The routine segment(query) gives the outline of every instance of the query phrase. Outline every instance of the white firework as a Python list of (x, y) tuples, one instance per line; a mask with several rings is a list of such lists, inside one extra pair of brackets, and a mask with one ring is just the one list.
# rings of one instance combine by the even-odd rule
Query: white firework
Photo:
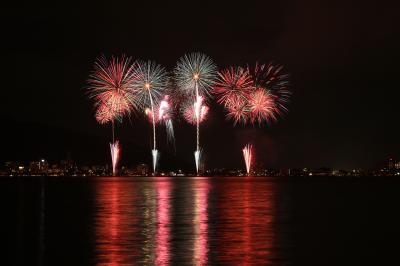
[(214, 84), (217, 74), (217, 68), (211, 58), (204, 54), (200, 53), (191, 53), (185, 55), (178, 60), (177, 65), (174, 70), (175, 78), (178, 88), (184, 93), (196, 97), (199, 95), (210, 95), (209, 92)]
[(152, 61), (143, 62), (139, 60), (136, 64), (136, 68), (134, 74), (135, 79), (131, 87), (133, 93), (137, 98), (141, 105), (143, 109), (150, 107), (152, 116), (153, 134), (153, 147), (152, 151), (153, 163), (153, 171), (155, 172), (157, 166), (158, 154), (156, 142), (156, 121), (154, 109), (162, 97), (163, 93), (166, 88), (168, 79), (167, 73), (163, 67), (156, 63)]

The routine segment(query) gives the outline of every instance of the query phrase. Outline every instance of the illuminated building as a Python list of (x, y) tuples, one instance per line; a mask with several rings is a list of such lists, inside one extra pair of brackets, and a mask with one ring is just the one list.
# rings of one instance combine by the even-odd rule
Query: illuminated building
[(38, 161), (33, 161), (29, 163), (29, 173), (32, 175), (38, 175), (47, 174), (49, 166), (48, 162), (44, 159), (42, 159)]
[(393, 158), (390, 158), (388, 163), (388, 167), (389, 171), (392, 171), (395, 167), (394, 161)]

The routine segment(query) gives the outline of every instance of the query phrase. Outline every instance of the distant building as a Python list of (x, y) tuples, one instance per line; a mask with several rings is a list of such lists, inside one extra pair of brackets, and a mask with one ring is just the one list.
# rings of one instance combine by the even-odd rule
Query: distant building
[(134, 171), (136, 175), (140, 175), (145, 176), (149, 174), (149, 166), (146, 164), (140, 164), (136, 166), (135, 171)]
[(393, 158), (390, 158), (388, 163), (388, 167), (389, 171), (391, 171), (395, 169), (395, 164)]
[(320, 168), (315, 170), (312, 170), (309, 175), (312, 176), (331, 176), (333, 173), (332, 169), (325, 167)]
[(29, 164), (29, 174), (32, 175), (47, 175), (49, 166), (48, 162), (44, 159), (42, 159), (38, 161), (31, 161)]

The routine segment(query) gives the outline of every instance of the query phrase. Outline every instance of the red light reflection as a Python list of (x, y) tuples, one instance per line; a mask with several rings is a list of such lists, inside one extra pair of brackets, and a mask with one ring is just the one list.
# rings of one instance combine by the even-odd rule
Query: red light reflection
[(208, 256), (208, 217), (208, 199), (209, 185), (208, 180), (199, 179), (195, 181), (194, 202), (195, 206), (194, 215), (194, 232), (195, 236), (194, 243), (194, 254), (193, 259), (195, 265), (207, 265)]
[(171, 188), (170, 181), (163, 182), (156, 182), (157, 196), (157, 232), (156, 238), (157, 242), (156, 247), (156, 265), (164, 265), (168, 264), (170, 257), (170, 245), (169, 247), (170, 241), (170, 194)]
[(272, 263), (273, 257), (272, 251), (274, 237), (272, 225), (274, 216), (273, 210), (274, 188), (264, 182), (233, 182), (224, 184), (218, 188), (219, 196), (217, 210), (219, 223), (216, 229), (216, 244), (217, 250), (214, 251), (217, 257), (217, 261), (223, 264), (234, 261), (238, 264), (243, 265), (250, 265), (267, 264)]

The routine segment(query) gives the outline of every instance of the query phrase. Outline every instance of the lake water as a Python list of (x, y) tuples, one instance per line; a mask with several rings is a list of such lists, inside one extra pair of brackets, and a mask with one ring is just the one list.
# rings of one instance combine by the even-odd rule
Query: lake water
[(102, 178), (52, 177), (9, 177), (0, 179), (4, 228), (10, 236), (5, 257), (6, 265), (365, 265), (369, 263), (376, 265), (396, 265), (398, 249), (400, 196), (398, 182), (395, 178), (303, 178), (233, 177), (173, 177), (106, 177)]

